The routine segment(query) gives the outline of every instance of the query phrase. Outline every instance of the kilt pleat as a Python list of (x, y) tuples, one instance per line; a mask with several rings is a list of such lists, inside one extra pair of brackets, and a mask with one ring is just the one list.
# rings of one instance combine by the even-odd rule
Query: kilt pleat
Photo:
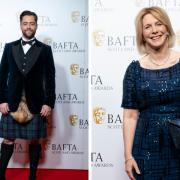
[(0, 136), (1, 138), (10, 139), (14, 139), (18, 138), (21, 139), (34, 140), (44, 138), (46, 138), (47, 134), (47, 121), (45, 117), (41, 117), (40, 114), (35, 114), (33, 118), (28, 122), (24, 124), (21, 124), (15, 121), (10, 114), (6, 114), (8, 115), (2, 115), (0, 121)]

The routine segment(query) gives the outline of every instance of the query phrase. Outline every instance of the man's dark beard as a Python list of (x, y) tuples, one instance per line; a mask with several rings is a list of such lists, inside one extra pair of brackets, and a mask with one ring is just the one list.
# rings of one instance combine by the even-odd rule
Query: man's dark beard
[(23, 35), (26, 39), (32, 39), (35, 35), (36, 32), (33, 32), (31, 36), (27, 36), (24, 32)]

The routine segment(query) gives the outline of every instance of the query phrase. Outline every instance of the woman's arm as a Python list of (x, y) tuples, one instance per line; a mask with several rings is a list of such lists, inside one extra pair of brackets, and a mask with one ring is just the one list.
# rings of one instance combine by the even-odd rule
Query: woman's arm
[(125, 160), (132, 158), (132, 147), (134, 138), (135, 130), (137, 122), (138, 114), (138, 110), (134, 109), (124, 109), (123, 112), (123, 131), (124, 147), (124, 152)]
[(132, 150), (134, 138), (137, 122), (139, 111), (135, 109), (124, 109), (123, 114), (123, 131), (124, 147), (125, 165), (125, 171), (126, 171), (128, 175), (131, 180), (135, 180), (135, 178), (133, 174), (134, 169), (137, 174), (140, 174), (140, 171), (137, 164), (132, 155)]

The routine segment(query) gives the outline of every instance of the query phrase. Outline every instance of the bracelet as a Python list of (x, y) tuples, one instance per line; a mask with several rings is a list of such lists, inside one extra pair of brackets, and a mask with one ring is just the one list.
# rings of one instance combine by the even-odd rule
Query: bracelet
[(125, 160), (125, 165), (129, 160), (133, 160), (134, 158), (135, 157), (131, 157)]

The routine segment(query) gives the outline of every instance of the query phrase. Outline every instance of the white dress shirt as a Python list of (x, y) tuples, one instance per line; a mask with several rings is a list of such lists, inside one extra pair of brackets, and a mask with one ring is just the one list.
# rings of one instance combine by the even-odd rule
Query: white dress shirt
[[(22, 45), (22, 40), (21, 43), (23, 50), (25, 55), (31, 47), (31, 45), (30, 44)], [(30, 41), (35, 39), (35, 37), (31, 38), (33, 39), (28, 40), (23, 37), (22, 36), (23, 41)], [(34, 41), (33, 44), (35, 43)]]

